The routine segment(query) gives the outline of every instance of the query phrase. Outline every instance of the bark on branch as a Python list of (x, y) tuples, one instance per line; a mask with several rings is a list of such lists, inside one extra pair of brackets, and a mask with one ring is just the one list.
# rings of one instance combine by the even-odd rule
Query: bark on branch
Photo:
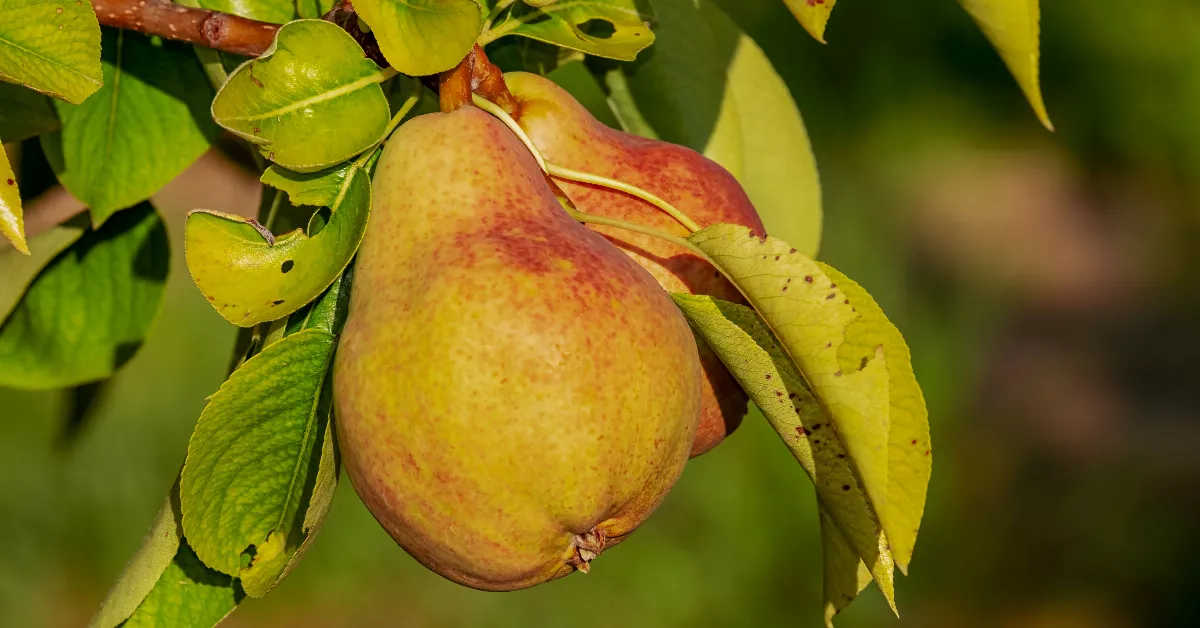
[(181, 6), (164, 0), (90, 0), (100, 24), (159, 36), (236, 54), (255, 57), (261, 55), (271, 44), (280, 25), (243, 18), (230, 14)]

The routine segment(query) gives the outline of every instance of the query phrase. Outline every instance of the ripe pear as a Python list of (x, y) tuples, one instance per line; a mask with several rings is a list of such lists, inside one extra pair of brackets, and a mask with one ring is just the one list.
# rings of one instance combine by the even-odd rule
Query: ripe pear
[[(518, 104), (517, 121), (547, 160), (564, 167), (614, 179), (637, 186), (669, 202), (703, 227), (716, 223), (743, 224), (759, 234), (765, 233), (761, 220), (736, 179), (721, 166), (689, 148), (623, 133), (599, 122), (567, 92), (548, 79), (531, 73), (507, 73), (504, 78)], [(603, 226), (588, 225), (627, 252), (668, 291), (705, 294), (744, 304), (741, 294), (707, 262), (687, 249), (646, 235)], [(747, 409), (747, 396), (711, 350), (697, 337), (704, 377), (702, 410), (692, 455), (697, 456), (716, 446), (739, 425)], [(566, 195), (583, 212), (624, 220), (685, 236), (688, 230), (659, 208), (626, 193), (599, 186), (556, 180)]]
[(363, 502), (392, 537), (423, 565), (456, 582), (483, 590), (515, 590), (588, 568), (589, 560), (636, 529), (664, 498), (686, 464), (699, 415), (701, 370), (692, 334), (672, 301), (650, 275), (602, 237), (568, 218), (525, 145), (503, 123), (468, 105), (452, 112), (423, 115), (406, 122), (387, 143), (374, 175), (371, 224), (358, 254), (353, 295), (334, 366), (336, 425), (345, 467)]

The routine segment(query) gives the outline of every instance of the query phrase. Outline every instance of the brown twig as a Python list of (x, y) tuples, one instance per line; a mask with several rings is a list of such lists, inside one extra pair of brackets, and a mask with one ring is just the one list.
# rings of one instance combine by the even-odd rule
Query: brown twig
[(90, 0), (100, 24), (159, 36), (245, 56), (259, 56), (270, 46), (280, 25), (243, 18), (230, 14), (186, 7), (162, 0)]

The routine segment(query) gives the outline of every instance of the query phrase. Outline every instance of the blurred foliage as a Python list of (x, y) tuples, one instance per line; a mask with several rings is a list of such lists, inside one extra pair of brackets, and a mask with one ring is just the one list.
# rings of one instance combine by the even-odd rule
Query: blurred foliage
[[(758, 42), (792, 89), (807, 122), (825, 188), (826, 228), (821, 258), (859, 280), (905, 333), (928, 401), (938, 457), (912, 576), (896, 583), (902, 620), (892, 620), (879, 593), (871, 591), (845, 612), (838, 625), (1110, 627), (1188, 625), (1200, 606), (1190, 587), (1190, 566), (1200, 560), (1197, 448), (1200, 444), (1200, 330), (1196, 328), (1200, 190), (1193, 175), (1200, 166), (1200, 6), (1190, 0), (1157, 0), (1120, 4), (1064, 0), (1043, 5), (1043, 87), (1058, 133), (1044, 133), (997, 55), (958, 5), (933, 1), (840, 3), (826, 34), (826, 47), (811, 40), (778, 0), (717, 1)], [(456, 586), (426, 571), (391, 543), (344, 482), (322, 535), (296, 572), (268, 598), (247, 602), (227, 626), (819, 626), (820, 561), (812, 487), (763, 419), (751, 419), (722, 447), (692, 462), (660, 511), (637, 533), (583, 574), (514, 594), (486, 594)], [(0, 626), (79, 626), (87, 620), (149, 524), (178, 468), (195, 418), (224, 375), (234, 334), (193, 287), (181, 258), (181, 211), (166, 207), (175, 256), (163, 311), (143, 349), (96, 403), (94, 416), (65, 448), (59, 446), (72, 395), (0, 391)]]

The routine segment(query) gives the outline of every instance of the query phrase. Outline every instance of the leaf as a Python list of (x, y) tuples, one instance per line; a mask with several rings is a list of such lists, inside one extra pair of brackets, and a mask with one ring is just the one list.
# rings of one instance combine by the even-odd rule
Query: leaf
[(97, 230), (89, 230), (41, 271), (0, 328), (0, 385), (28, 389), (62, 388), (107, 378), (132, 357), (146, 335), (158, 309), (169, 266), (168, 240), (165, 228), (152, 207), (147, 203), (118, 214)]
[(20, 84), (71, 103), (81, 103), (100, 88), (102, 81), (100, 62), (101, 45), (99, 25), (90, 2), (67, 2), (56, 0), (0, 0), (0, 80)]
[[(232, 14), (255, 20), (279, 24), (284, 24), (292, 20), (297, 14), (297, 3), (293, 0), (194, 0), (195, 7)], [(313, 17), (320, 17), (319, 14)]]
[(825, 504), (818, 502), (822, 543), (823, 565), (823, 575), (824, 617), (827, 628), (833, 628), (832, 618), (851, 603), (871, 581), (872, 577), (868, 569), (848, 542)]
[(784, 0), (785, 4), (800, 23), (818, 42), (825, 43), (824, 35), (829, 16), (837, 0)]
[(1041, 92), (1039, 77), (1040, 37), (1040, 11), (1039, 0), (958, 0), (965, 10), (970, 14), (999, 53), (1025, 94), (1039, 120), (1049, 131), (1053, 129)]
[(320, 395), (331, 361), (336, 337), (322, 329), (306, 329), (276, 342), (245, 362), (213, 396), (200, 418), (191, 439), (181, 481), (183, 529), (198, 556), (207, 566), (239, 578), (248, 594), (259, 597), (271, 589), (288, 565), (289, 558), (304, 538), (302, 517), (305, 495), (315, 485), (324, 435), (328, 428), (328, 395)]
[[(788, 89), (757, 45), (712, 3), (696, 3), (691, 0), (651, 0), (656, 13), (656, 44), (635, 63), (626, 66), (628, 91), (637, 107), (625, 102), (623, 110), (636, 109), (654, 133), (638, 132), (698, 150), (727, 169), (740, 181), (770, 233), (787, 241), (807, 255), (815, 255), (820, 240), (822, 217), (819, 179), (803, 121)], [(620, 76), (608, 76), (614, 100), (622, 96)], [(636, 119), (636, 115), (625, 114), (622, 119)]]
[(55, 113), (51, 100), (42, 94), (21, 86), (0, 81), (0, 138), (5, 142), (16, 142), (56, 130), (61, 126)]
[(822, 501), (829, 504), (835, 518), (856, 553), (868, 561), (889, 602), (893, 604), (892, 560), (876, 509), (863, 490), (861, 481), (848, 456), (848, 450), (833, 420), (761, 318), (750, 308), (705, 296), (671, 294), (694, 330), (714, 351), (768, 420), (812, 480)]
[(473, 0), (355, 0), (354, 9), (375, 35), (384, 56), (397, 71), (410, 76), (424, 76), (447, 70), (458, 64), (472, 48), (481, 28), (483, 17), (480, 6)]
[(872, 355), (876, 347), (883, 346), (889, 380), (888, 495), (887, 508), (881, 515), (897, 566), (906, 574), (912, 555), (924, 508), (932, 466), (930, 431), (925, 401), (912, 369), (910, 352), (902, 336), (869, 294), (857, 284), (835, 269), (818, 262), (822, 271), (843, 290), (859, 314), (859, 318), (847, 327), (845, 343), (839, 348), (838, 359), (843, 369), (850, 369)]
[(202, 70), (189, 47), (172, 43), (156, 45), (148, 38), (132, 32), (104, 29), (103, 88), (81, 105), (55, 104), (62, 123), (61, 131), (41, 136), (43, 148), (62, 185), (90, 208), (93, 224), (99, 226), (117, 211), (143, 202), (182, 172), (207, 150), (217, 130), (204, 109), (211, 92)]
[[(598, 56), (627, 61), (633, 61), (641, 51), (654, 43), (655, 35), (646, 24), (648, 18), (639, 12), (635, 0), (563, 0), (540, 8), (526, 7), (515, 7), (490, 31), (480, 38), (486, 43), (505, 35), (517, 35)], [(589, 33), (589, 29), (598, 22), (603, 23), (610, 33), (604, 36)]]
[(349, 34), (334, 24), (318, 20), (299, 20), (283, 25), (272, 45), (263, 55), (240, 66), (216, 95), (211, 108), (213, 119), (223, 127), (258, 146), (271, 161), (296, 171), (312, 172), (346, 160), (374, 144), (382, 137), (390, 117), (387, 100), (379, 84), (391, 75), (364, 57), (362, 49)]
[(4, 321), (21, 300), (29, 286), (43, 269), (64, 250), (80, 238), (87, 228), (87, 220), (85, 216), (77, 216), (69, 221), (40, 233), (29, 240), (30, 254), (25, 255), (12, 248), (0, 249), (0, 322)]
[(182, 533), (179, 497), (179, 484), (177, 479), (138, 551), (128, 562), (98, 611), (89, 624), (89, 628), (175, 627), (188, 628), (208, 628), (215, 625), (233, 610), (244, 596), (229, 577), (205, 567), (195, 556)]
[(350, 174), (358, 171), (356, 167), (339, 165), (320, 171), (309, 173), (294, 172), (274, 165), (267, 167), (260, 179), (262, 183), (286, 192), (289, 200), (293, 205), (302, 206), (330, 207), (334, 205), (341, 190)]
[(28, 256), (30, 252), (26, 243), (22, 206), (15, 175), (10, 165), (6, 151), (0, 145), (0, 233), (9, 240), (14, 248)]
[(819, 248), (822, 225), (821, 189), (818, 172), (803, 119), (786, 85), (776, 72), (763, 52), (749, 36), (741, 34), (733, 57), (726, 71), (724, 98), (718, 120), (705, 149), (705, 154), (727, 168), (740, 182), (759, 214), (768, 233), (790, 243), (808, 256), (814, 256)]
[(371, 203), (370, 180), (362, 169), (352, 165), (340, 188), (338, 195), (330, 205), (332, 212), (327, 225), (311, 237), (298, 229), (275, 238), (255, 221), (239, 216), (207, 211), (194, 211), (189, 214), (185, 230), (185, 251), (189, 269), (196, 284), (222, 316), (236, 325), (248, 327), (261, 322), (285, 317), (320, 295), (343, 271), (356, 251), (366, 229)]

